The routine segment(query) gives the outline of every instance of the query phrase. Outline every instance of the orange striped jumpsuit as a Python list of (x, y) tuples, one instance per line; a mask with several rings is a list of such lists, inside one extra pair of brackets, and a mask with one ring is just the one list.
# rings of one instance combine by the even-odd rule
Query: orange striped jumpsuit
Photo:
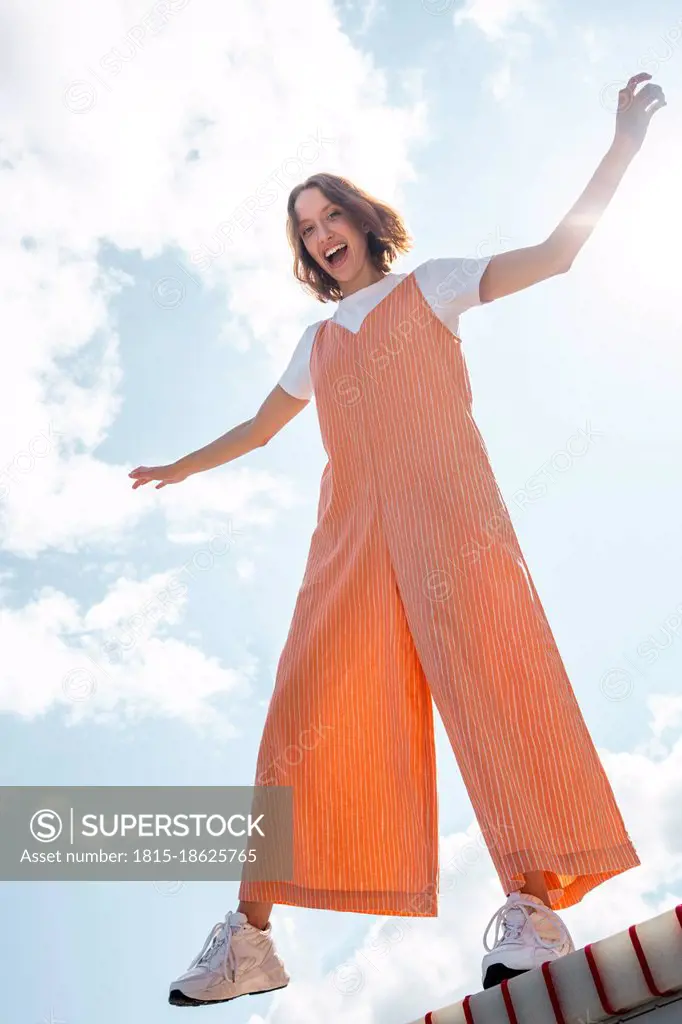
[(289, 881), (241, 881), (240, 899), (379, 915), (436, 916), (438, 880), (438, 818), (432, 700), (440, 713), (480, 828), (505, 894), (522, 886), (526, 871), (543, 871), (554, 910), (572, 906), (597, 884), (640, 864), (580, 710), (492, 470), (485, 444), (472, 416), (470, 381), (460, 342), (435, 315), (410, 273), (364, 318), (357, 334), (328, 319), (318, 328), (309, 367), (327, 462), (322, 474), (317, 521), (287, 640), (281, 656), (258, 759), (256, 784), (293, 787), (293, 878)]

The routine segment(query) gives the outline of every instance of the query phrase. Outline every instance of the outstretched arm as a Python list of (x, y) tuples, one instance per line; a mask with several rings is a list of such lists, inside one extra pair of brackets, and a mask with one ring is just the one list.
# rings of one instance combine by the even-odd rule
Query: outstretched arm
[(662, 87), (649, 82), (637, 93), (635, 87), (652, 76), (643, 72), (630, 78), (625, 88), (620, 91), (614, 138), (610, 147), (584, 191), (573, 207), (547, 239), (538, 245), (522, 248), (493, 256), (480, 281), (480, 297), (482, 302), (487, 302), (521, 290), (555, 275), (568, 271), (611, 200), (630, 163), (643, 144), (649, 122), (655, 111), (666, 105)]
[(220, 466), (267, 444), (291, 419), (305, 408), (309, 400), (295, 398), (277, 384), (264, 401), (254, 417), (241, 423), (211, 443), (171, 464), (151, 467), (141, 465), (128, 474), (134, 481), (133, 490), (153, 480), (160, 480), (155, 489), (186, 480), (188, 476)]

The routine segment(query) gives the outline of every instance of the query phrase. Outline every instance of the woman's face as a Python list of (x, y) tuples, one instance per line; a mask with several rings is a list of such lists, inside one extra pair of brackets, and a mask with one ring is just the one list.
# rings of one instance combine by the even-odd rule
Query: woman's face
[[(295, 203), (295, 208), (299, 223), (299, 234), (307, 251), (315, 261), (341, 285), (353, 281), (369, 262), (369, 256), (366, 234), (352, 223), (343, 207), (330, 201), (318, 187), (309, 187), (300, 193)], [(332, 250), (338, 250), (335, 255)]]

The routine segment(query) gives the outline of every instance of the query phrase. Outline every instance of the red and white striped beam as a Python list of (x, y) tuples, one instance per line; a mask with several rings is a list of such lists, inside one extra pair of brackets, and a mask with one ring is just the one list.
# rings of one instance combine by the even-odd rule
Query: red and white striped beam
[[(456, 1004), (429, 1012), (410, 1024), (528, 1024), (540, 1021), (547, 1024), (597, 1024), (644, 1007), (651, 1000), (682, 994), (682, 903), (674, 909), (610, 937), (588, 945), (582, 949), (490, 989), (466, 997)], [(679, 1012), (682, 1023), (682, 1002)]]

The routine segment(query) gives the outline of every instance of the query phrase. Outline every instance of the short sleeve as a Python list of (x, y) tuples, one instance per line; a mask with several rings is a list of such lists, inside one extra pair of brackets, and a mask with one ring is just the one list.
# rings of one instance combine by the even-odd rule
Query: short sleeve
[(291, 395), (302, 400), (311, 400), (313, 393), (313, 388), (310, 370), (310, 358), (315, 337), (322, 320), (307, 327), (294, 350), (288, 365), (278, 382), (281, 387)]
[(429, 260), (416, 269), (415, 275), (418, 285), (436, 316), (454, 333), (458, 332), (459, 317), (467, 310), (481, 303), (480, 292), (480, 282), (492, 256), (485, 257), (453, 258), (439, 258)]

